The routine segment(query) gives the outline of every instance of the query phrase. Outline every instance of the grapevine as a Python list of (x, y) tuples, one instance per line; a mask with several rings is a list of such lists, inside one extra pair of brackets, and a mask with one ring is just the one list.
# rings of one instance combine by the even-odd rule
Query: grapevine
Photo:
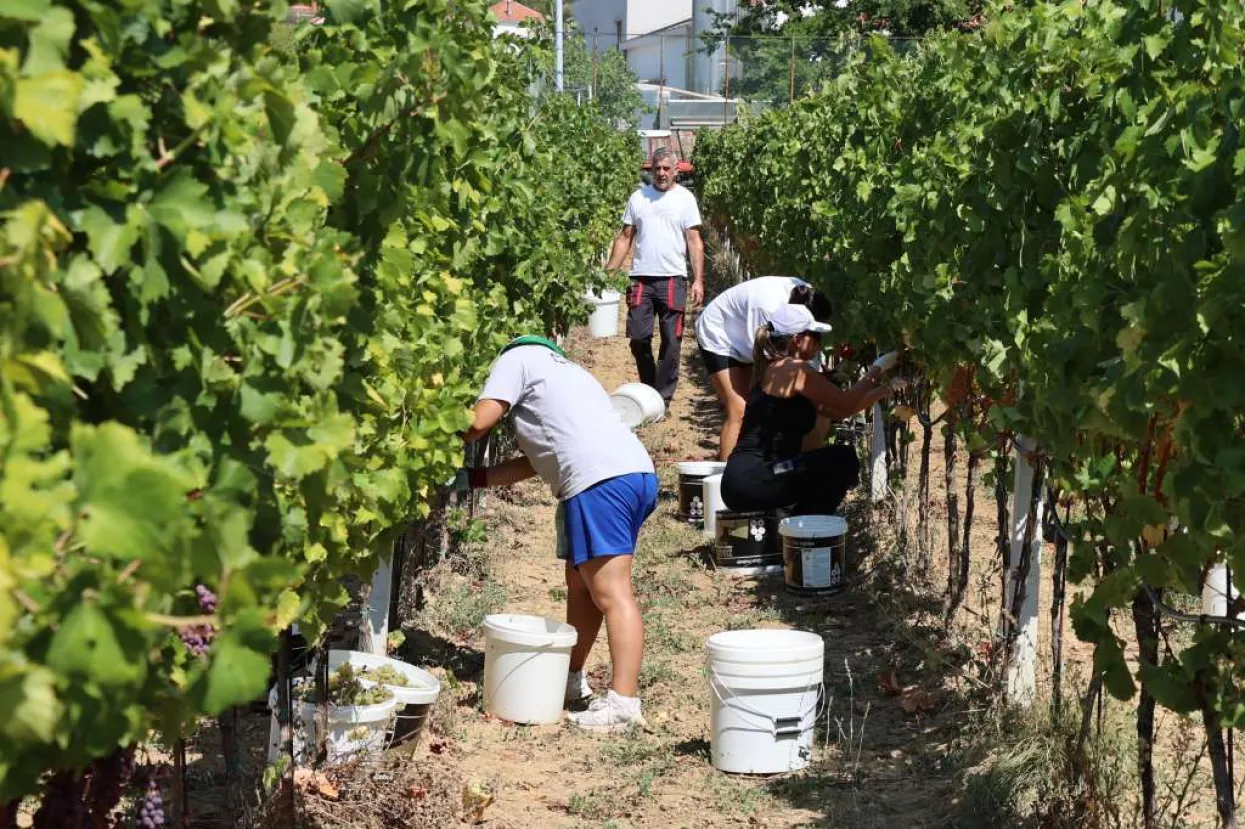
[(0, 805), (64, 780), (159, 730), (171, 744), (200, 716), (217, 714), (262, 695), (277, 634), (295, 622), (314, 641), (344, 603), (342, 576), (369, 577), (407, 522), (425, 515), (458, 464), (472, 396), (501, 344), (520, 332), (555, 334), (586, 318), (583, 292), (606, 284), (598, 261), (638, 171), (638, 141), (613, 130), (595, 107), (530, 94), (549, 47), (537, 39), (522, 51), (494, 41), (485, 0), (329, 5), (323, 24), (296, 29), (291, 50), (272, 46), (285, 6), (161, 0), (123, 5), (17, 1), (0, 9), (0, 490), (0, 674), (10, 709), (0, 729)]
[[(1245, 10), (1239, 0), (1098, 0), (989, 7), (978, 31), (940, 34), (901, 57), (880, 37), (844, 43), (845, 69), (823, 91), (698, 140), (695, 157), (706, 215), (738, 241), (743, 256), (807, 278), (839, 300), (835, 330), (854, 343), (903, 344), (952, 409), (967, 400), (987, 407), (965, 440), (1009, 447), (1022, 435), (1038, 447), (1033, 459), (1052, 488), (1086, 508), (1067, 554), (1067, 579), (1089, 589), (1069, 610), (1074, 630), (1095, 648), (1093, 685), (1121, 699), (1140, 698), (1138, 734), (1149, 734), (1154, 705), (1200, 715), (1208, 731), (1221, 820), (1235, 820), (1221, 729), (1245, 725), (1243, 640), (1236, 626), (1197, 625), (1188, 644), (1160, 657), (1153, 648), (1156, 612), (1175, 623), (1161, 597), (1172, 591), (1197, 597), (1210, 566), (1224, 562), (1245, 573), (1245, 455), (1239, 448), (1245, 401), (1236, 379), (1245, 369), (1238, 333), (1245, 324), (1245, 180), (1239, 127), (1245, 103)], [(1142, 659), (1131, 665), (1111, 619), (1131, 610)], [(1154, 787), (1147, 758), (1139, 756), (1144, 817), (1153, 818)], [(1001, 534), (1010, 523), (1001, 497), (997, 518)]]

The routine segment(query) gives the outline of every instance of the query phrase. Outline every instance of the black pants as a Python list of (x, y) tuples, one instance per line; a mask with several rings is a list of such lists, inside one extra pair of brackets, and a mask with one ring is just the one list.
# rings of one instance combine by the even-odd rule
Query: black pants
[[(628, 292), (627, 334), (636, 363), (640, 381), (656, 389), (668, 405), (674, 396), (678, 380), (681, 338), (683, 333), (686, 290), (686, 279), (679, 277), (633, 277)], [(654, 360), (652, 345), (655, 319), (659, 324), (661, 336), (658, 357)]]
[(832, 445), (805, 452), (779, 466), (758, 456), (736, 452), (730, 457), (723, 476), (721, 494), (727, 508), (737, 512), (790, 508), (793, 515), (832, 515), (838, 509), (848, 490), (858, 484), (860, 468), (855, 449), (848, 445)]

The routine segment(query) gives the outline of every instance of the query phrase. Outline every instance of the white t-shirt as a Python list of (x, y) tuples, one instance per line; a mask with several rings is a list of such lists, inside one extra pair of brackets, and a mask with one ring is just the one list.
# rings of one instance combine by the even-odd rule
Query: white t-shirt
[(699, 345), (706, 351), (718, 355), (731, 357), (743, 363), (752, 364), (754, 339), (757, 329), (767, 321), (770, 314), (789, 302), (791, 291), (796, 287), (807, 283), (795, 277), (783, 276), (762, 276), (745, 281), (717, 295), (701, 312), (696, 325), (696, 334)]
[(687, 276), (686, 245), (686, 230), (701, 225), (701, 218), (695, 197), (690, 191), (677, 184), (663, 192), (650, 185), (641, 186), (629, 197), (623, 217), (623, 224), (636, 226), (635, 250), (631, 272), (632, 276), (666, 277), (671, 276)]
[(491, 367), (490, 375), (479, 398), (509, 403), (520, 448), (558, 499), (563, 501), (602, 481), (629, 473), (653, 473), (655, 468), (640, 440), (620, 421), (604, 388), (587, 370), (541, 345), (519, 346), (502, 354)]

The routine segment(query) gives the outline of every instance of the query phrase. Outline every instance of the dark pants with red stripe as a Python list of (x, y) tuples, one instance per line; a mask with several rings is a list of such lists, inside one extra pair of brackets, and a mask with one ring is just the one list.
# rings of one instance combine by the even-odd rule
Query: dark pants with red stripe
[[(636, 362), (640, 381), (655, 388), (668, 405), (673, 398), (678, 380), (681, 338), (683, 333), (687, 279), (680, 277), (641, 277), (632, 277), (627, 297), (628, 306), (627, 333)], [(652, 347), (655, 319), (659, 326), (661, 335), (658, 355), (655, 362)]]

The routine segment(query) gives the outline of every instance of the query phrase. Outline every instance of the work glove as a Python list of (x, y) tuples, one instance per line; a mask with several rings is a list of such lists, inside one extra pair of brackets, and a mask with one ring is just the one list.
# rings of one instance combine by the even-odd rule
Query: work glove
[(898, 351), (890, 351), (878, 357), (871, 365), (871, 370), (881, 373), (888, 371), (893, 368), (897, 364), (899, 357)]

